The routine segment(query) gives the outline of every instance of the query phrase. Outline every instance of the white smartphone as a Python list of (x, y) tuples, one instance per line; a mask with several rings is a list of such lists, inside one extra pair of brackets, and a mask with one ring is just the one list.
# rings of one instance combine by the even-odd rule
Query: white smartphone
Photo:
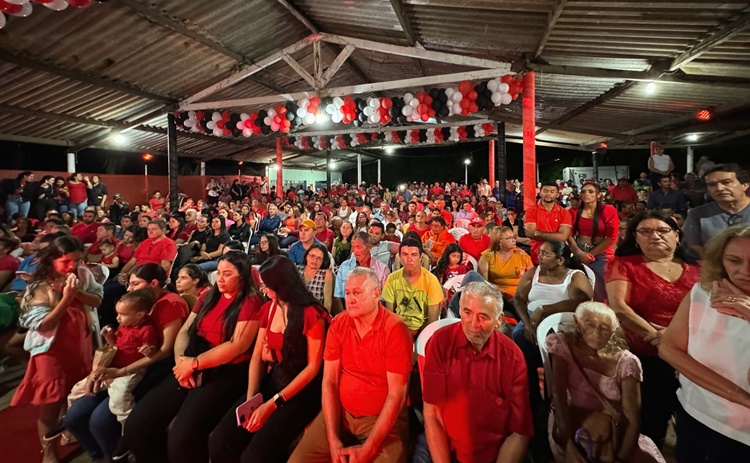
[(255, 410), (260, 407), (263, 403), (263, 396), (259, 393), (254, 396), (236, 408), (237, 426), (243, 426), (249, 420)]

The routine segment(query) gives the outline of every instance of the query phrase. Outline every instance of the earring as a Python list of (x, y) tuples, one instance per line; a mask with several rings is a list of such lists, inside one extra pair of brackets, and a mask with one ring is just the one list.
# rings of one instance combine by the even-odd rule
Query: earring
[(640, 247), (638, 243), (636, 242), (635, 244), (636, 248), (640, 249)]

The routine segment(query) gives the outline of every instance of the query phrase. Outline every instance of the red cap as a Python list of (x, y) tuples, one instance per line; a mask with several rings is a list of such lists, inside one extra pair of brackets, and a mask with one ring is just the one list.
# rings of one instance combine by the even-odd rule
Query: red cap
[(486, 221), (479, 216), (475, 216), (470, 220), (469, 224), (472, 225), (479, 225), (484, 226)]

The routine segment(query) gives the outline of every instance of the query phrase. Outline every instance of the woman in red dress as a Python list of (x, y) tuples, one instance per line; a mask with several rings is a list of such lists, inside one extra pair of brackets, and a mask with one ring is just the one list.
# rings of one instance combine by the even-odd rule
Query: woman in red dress
[(699, 269), (696, 263), (696, 257), (689, 248), (680, 245), (682, 234), (674, 219), (655, 211), (641, 212), (629, 221), (623, 242), (617, 249), (614, 258), (608, 263), (606, 274), (608, 300), (612, 309), (617, 313), (631, 350), (640, 359), (643, 370), (641, 418), (641, 432), (652, 439), (659, 447), (663, 444), (669, 420), (677, 404), (676, 392), (678, 384), (674, 369), (658, 357), (658, 348), (664, 331), (671, 321), (681, 302), (699, 278)]
[(41, 252), (39, 265), (33, 275), (23, 301), (23, 311), (20, 322), (28, 331), (24, 347), (32, 354), (25, 375), (12, 399), (11, 406), (32, 404), (40, 407), (37, 426), (44, 453), (43, 462), (57, 462), (54, 446), (42, 439), (45, 434), (58, 427), (68, 393), (76, 382), (88, 375), (92, 361), (92, 340), (89, 334), (89, 324), (85, 308), (99, 306), (102, 298), (102, 289), (86, 266), (80, 266), (83, 247), (78, 238), (64, 236), (57, 239)]

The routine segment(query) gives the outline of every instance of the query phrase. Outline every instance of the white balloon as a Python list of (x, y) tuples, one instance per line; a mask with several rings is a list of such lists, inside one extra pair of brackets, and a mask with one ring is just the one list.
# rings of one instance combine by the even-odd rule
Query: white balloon
[(343, 99), (339, 97), (335, 97), (333, 100), (333, 104), (337, 107), (335, 108), (340, 108), (344, 103)]
[(240, 118), (243, 122), (244, 121), (250, 118), (249, 114), (243, 112), (243, 113), (240, 114)]
[(272, 119), (278, 114), (274, 108), (271, 108), (267, 110), (267, 115)]
[(375, 98), (371, 98), (368, 102), (368, 105), (374, 109), (378, 109), (380, 107), (380, 103), (379, 99)]
[(404, 93), (403, 99), (405, 104), (409, 104), (410, 101), (414, 99), (414, 95), (410, 93), (406, 93), (405, 95)]
[(296, 113), (297, 116), (304, 119), (307, 114), (307, 112), (305, 108), (299, 107)]
[(304, 116), (304, 121), (303, 119), (304, 124), (309, 125), (314, 124), (316, 119), (314, 114), (309, 113)]
[(512, 97), (510, 94), (506, 93), (504, 93), (503, 95), (502, 93), (501, 103), (504, 105), (509, 105), (512, 101)]
[(52, 2), (43, 4), (46, 7), (55, 11), (60, 11), (65, 10), (68, 6), (68, 4), (66, 0), (53, 0)]
[(503, 94), (499, 92), (493, 92), (491, 96), (491, 100), (496, 106), (500, 104), (501, 104)]
[(212, 131), (216, 128), (215, 121), (212, 120), (212, 121), (207, 122), (206, 126), (208, 130)]
[(369, 117), (370, 116), (374, 113), (374, 109), (372, 107), (368, 106), (367, 106), (363, 109), (363, 113), (367, 116)]
[(499, 86), (499, 82), (493, 79), (487, 82), (487, 87), (492, 93), (496, 92)]
[(251, 137), (253, 134), (253, 133), (252, 129), (250, 129), (246, 128), (242, 130), (242, 135), (247, 138)]
[(449, 98), (446, 102), (446, 106), (449, 108), (451, 108), (455, 103), (450, 99)]
[(417, 108), (420, 104), (419, 100), (418, 100), (415, 98), (410, 101), (409, 104), (412, 108)]
[(269, 115), (270, 116), (266, 116), (263, 120), (263, 123), (268, 126), (270, 126), (273, 122), (273, 118)]
[(5, 0), (6, 2), (6, 3), (18, 5), (22, 5), (27, 3), (31, 0)]
[(306, 109), (309, 104), (309, 99), (303, 99), (298, 102), (298, 106), (301, 108), (302, 108)]
[(332, 121), (332, 122), (337, 123), (337, 124), (342, 122), (343, 117), (341, 113), (337, 111), (338, 112), (334, 112), (331, 117)]
[(379, 123), (380, 121), (380, 115), (378, 112), (374, 112), (372, 116), (371, 116), (373, 124), (374, 123)]
[(29, 3), (25, 3), (22, 5), (22, 9), (18, 12), (13, 14), (13, 16), (22, 17), (27, 17), (32, 13), (33, 9), (31, 4)]
[(458, 103), (463, 99), (463, 95), (461, 92), (457, 91), (455, 91), (450, 97), (453, 102)]
[(196, 121), (192, 119), (188, 119), (184, 121), (184, 126), (188, 128), (192, 128), (195, 125)]
[(191, 129), (192, 132), (201, 132), (201, 128), (199, 124), (195, 124)]
[(222, 119), (221, 113), (217, 111), (212, 113), (212, 121), (217, 121)]
[(501, 83), (498, 87), (498, 91), (501, 93), (508, 93), (510, 88), (508, 84), (506, 83)]
[(0, 12), (0, 29), (2, 29), (6, 24), (6, 19), (4, 14)]
[(403, 107), (401, 111), (402, 115), (407, 117), (411, 115), (413, 115), (412, 114), (414, 110), (410, 105), (407, 105)]
[(216, 127), (213, 131), (214, 136), (220, 137), (223, 136), (224, 132), (222, 128)]
[(190, 111), (188, 111), (188, 117), (191, 119), (196, 119), (196, 111), (192, 110)]
[(451, 87), (447, 87), (445, 91), (446, 96), (450, 99), (450, 98), (453, 94), (456, 91)]
[(330, 115), (333, 115), (337, 108), (332, 104), (328, 104), (330, 105), (326, 105), (325, 110), (326, 113)]

